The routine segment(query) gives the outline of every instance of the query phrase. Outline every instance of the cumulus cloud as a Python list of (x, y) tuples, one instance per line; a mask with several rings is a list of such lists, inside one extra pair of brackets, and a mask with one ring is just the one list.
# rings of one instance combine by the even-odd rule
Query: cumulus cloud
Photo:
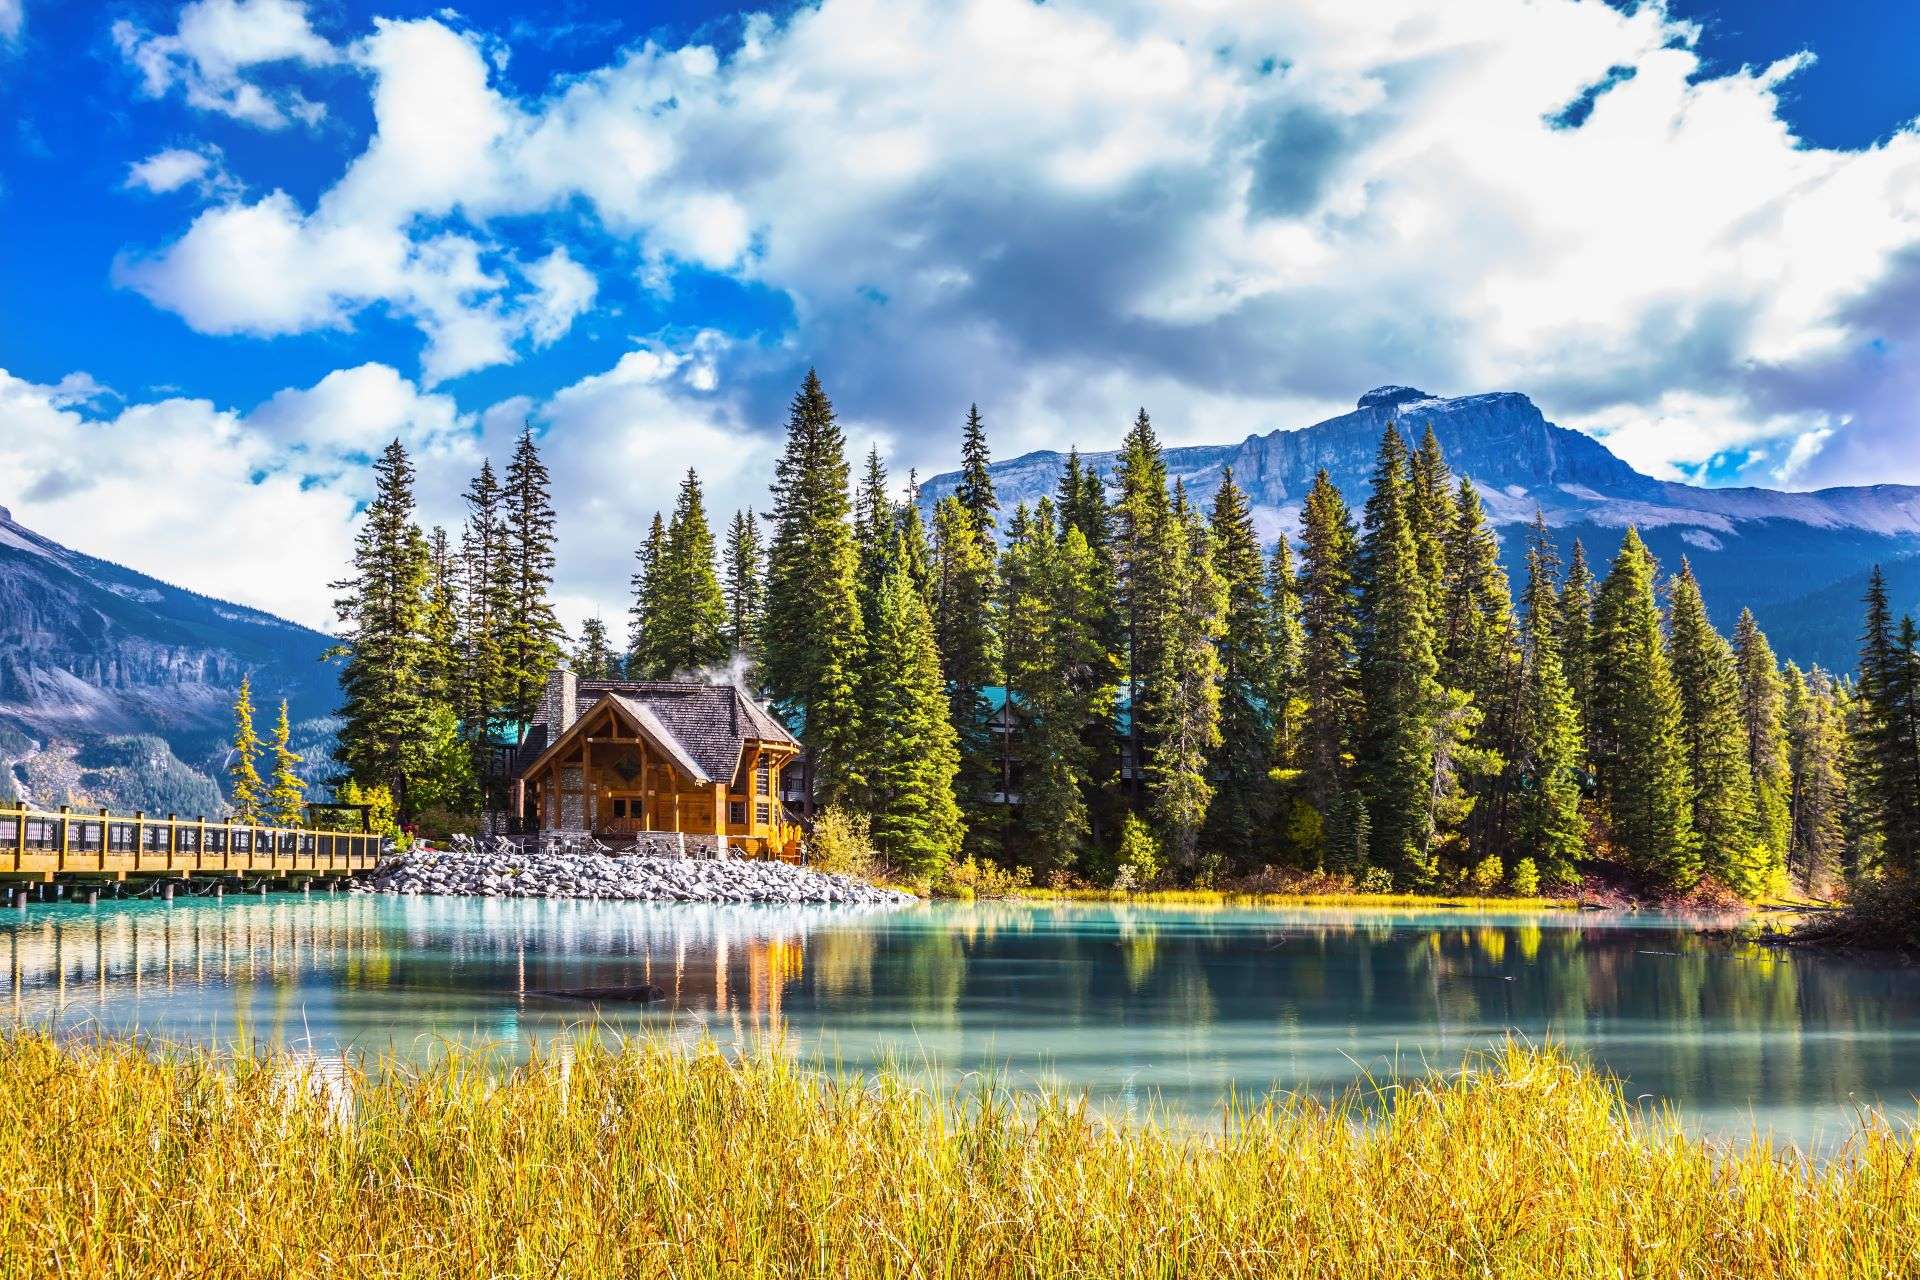
[(204, 197), (231, 197), (240, 193), (242, 186), (226, 168), (222, 151), (213, 145), (199, 148), (172, 148), (164, 149), (130, 165), (125, 186), (155, 194), (170, 193), (192, 185)]
[(24, 29), (25, 19), (23, 0), (0, 0), (0, 41), (14, 41), (19, 39)]
[(311, 28), (302, 0), (193, 0), (181, 9), (174, 34), (154, 34), (123, 18), (112, 26), (115, 45), (140, 74), (145, 94), (157, 98), (180, 86), (189, 105), (271, 129), (283, 128), (294, 119), (312, 126), (324, 116), (324, 106), (293, 89), (269, 90), (247, 77), (253, 69), (279, 62), (321, 67), (337, 60), (337, 50)]
[[(125, 280), (207, 331), (272, 333), (344, 325), (378, 302), (413, 318), (427, 336), (427, 380), (512, 359), (520, 343), (554, 341), (592, 295), (572, 257), (521, 266), (493, 242), (493, 224), (586, 208), (603, 234), (638, 252), (646, 282), (669, 289), (680, 272), (719, 272), (787, 297), (796, 328), (772, 344), (731, 346), (718, 376), (766, 421), (807, 358), (818, 361), (856, 431), (898, 439), (907, 464), (950, 459), (952, 432), (924, 427), (979, 398), (993, 417), (997, 448), (1110, 443), (1143, 400), (1173, 439), (1218, 440), (1339, 410), (1367, 385), (1398, 380), (1445, 391), (1526, 389), (1560, 422), (1605, 432), (1637, 465), (1675, 476), (1704, 466), (1805, 483), (1888, 475), (1854, 445), (1912, 429), (1911, 350), (1920, 331), (1920, 134), (1909, 128), (1858, 152), (1804, 146), (1781, 119), (1778, 98), (1805, 58), (1709, 76), (1691, 46), (1696, 33), (1658, 6), (1492, 0), (1436, 7), (1421, 0), (1111, 4), (1080, 0), (823, 0), (779, 18), (749, 17), (737, 49), (645, 43), (524, 99), (503, 88), (480, 40), (432, 20), (378, 23), (350, 54), (372, 84), (375, 133), (312, 212), (282, 194), (201, 215), (177, 242), (128, 263)], [(1896, 459), (1901, 478), (1920, 479), (1911, 447)]]

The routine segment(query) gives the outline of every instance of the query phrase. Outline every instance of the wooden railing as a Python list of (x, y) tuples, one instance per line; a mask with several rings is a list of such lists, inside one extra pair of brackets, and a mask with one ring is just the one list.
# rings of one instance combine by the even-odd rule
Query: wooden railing
[(0, 806), (0, 876), (22, 876), (44, 880), (71, 875), (98, 876), (218, 874), (274, 875), (343, 874), (372, 869), (380, 857), (382, 837), (372, 833), (277, 827), (207, 820), (61, 809), (56, 813)]

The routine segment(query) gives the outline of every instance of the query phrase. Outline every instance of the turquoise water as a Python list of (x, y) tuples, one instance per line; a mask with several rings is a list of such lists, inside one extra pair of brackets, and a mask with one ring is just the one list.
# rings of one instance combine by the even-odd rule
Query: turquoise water
[[(967, 904), (862, 913), (821, 909), (289, 895), (250, 900), (36, 907), (0, 916), (1, 999), (30, 1024), (226, 1044), (239, 1037), (323, 1056), (392, 1048), (419, 1058), (456, 1039), (523, 1047), (561, 1037), (591, 1017), (617, 1028), (751, 1044), (778, 1027), (793, 1051), (854, 1070), (887, 1061), (1084, 1089), (1105, 1109), (1215, 1114), (1230, 1088), (1248, 1096), (1275, 1087), (1324, 1091), (1430, 1064), (1449, 1068), (1512, 1031), (1562, 1041), (1625, 1078), (1635, 1093), (1678, 1103), (1694, 1128), (1738, 1138), (1757, 1128), (1806, 1144), (1838, 1137), (1868, 1105), (1904, 1124), (1920, 1113), (1920, 970), (1824, 955), (1784, 954), (1704, 937), (1686, 922), (1656, 916)], [(667, 991), (661, 1004), (590, 1007), (543, 992), (648, 982)]]

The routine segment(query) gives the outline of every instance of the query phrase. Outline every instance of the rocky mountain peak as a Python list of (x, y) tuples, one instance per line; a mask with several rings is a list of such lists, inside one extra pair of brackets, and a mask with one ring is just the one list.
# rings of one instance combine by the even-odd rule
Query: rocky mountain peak
[(1398, 385), (1384, 385), (1373, 388), (1358, 398), (1357, 407), (1362, 410), (1379, 407), (1385, 407), (1435, 398), (1422, 391), (1413, 387)]

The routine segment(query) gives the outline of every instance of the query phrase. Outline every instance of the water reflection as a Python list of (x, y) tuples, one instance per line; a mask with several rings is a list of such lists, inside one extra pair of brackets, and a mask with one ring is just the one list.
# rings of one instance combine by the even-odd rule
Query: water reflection
[[(354, 1047), (426, 1057), (449, 1042), (482, 1040), (520, 1048), (556, 1039), (590, 1016), (614, 1027), (750, 1044), (779, 1029), (793, 1050), (854, 1069), (891, 1061), (1058, 1083), (1123, 1107), (1157, 1102), (1195, 1115), (1214, 1111), (1228, 1090), (1339, 1089), (1363, 1074), (1457, 1061), (1512, 1030), (1571, 1043), (1649, 1094), (1678, 1101), (1702, 1128), (1739, 1134), (1755, 1125), (1801, 1141), (1843, 1129), (1863, 1104), (1909, 1116), (1920, 1079), (1920, 975), (1910, 969), (1711, 942), (1680, 922), (1653, 917), (1187, 909), (981, 904), (867, 913), (800, 908), (289, 897), (253, 901), (37, 908), (0, 926), (13, 1017), (30, 1023), (223, 1043), (243, 1039), (333, 1058)], [(587, 1007), (543, 992), (644, 983), (667, 992), (660, 1005)]]

